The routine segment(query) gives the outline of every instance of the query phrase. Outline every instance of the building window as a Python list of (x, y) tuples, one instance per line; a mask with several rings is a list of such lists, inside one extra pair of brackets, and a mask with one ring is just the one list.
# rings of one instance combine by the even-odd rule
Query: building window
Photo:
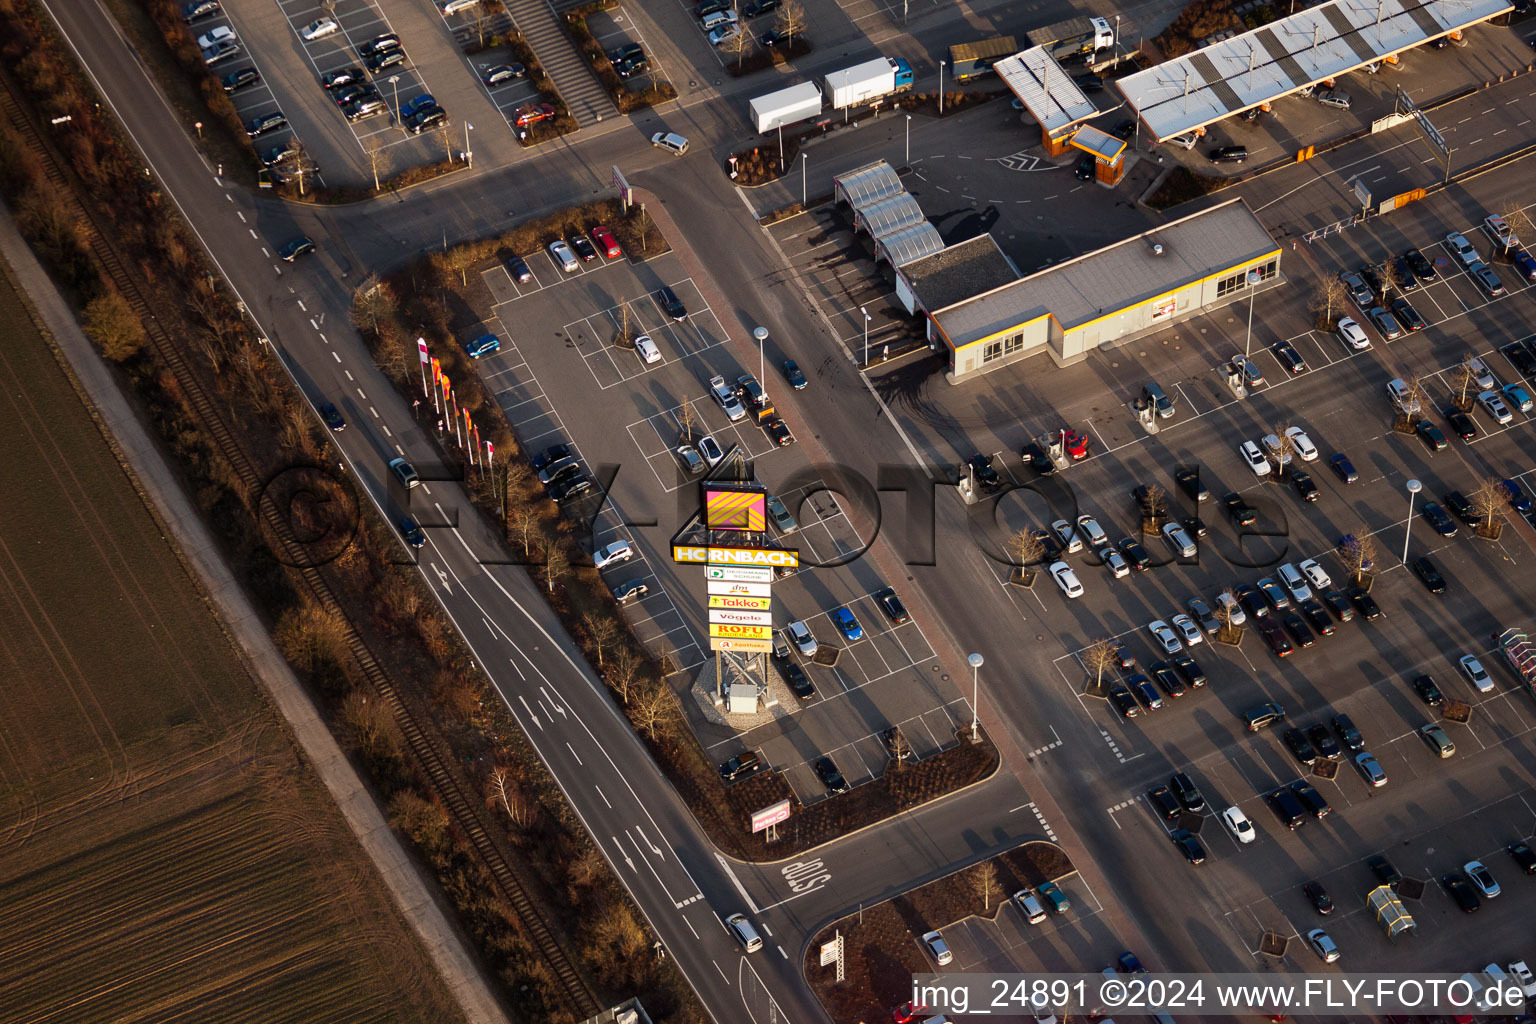
[(982, 362), (989, 362), (1001, 357), (1003, 348), (1003, 343), (999, 341), (985, 343), (983, 351)]
[(1006, 338), (985, 343), (982, 354), (982, 363), (990, 362), (1022, 351), (1024, 344), (1024, 334), (1022, 331)]
[(1247, 276), (1250, 272), (1258, 274), (1261, 281), (1267, 280), (1275, 275), (1278, 269), (1278, 260), (1272, 260), (1267, 263), (1248, 268), (1243, 271), (1219, 280), (1217, 287), (1217, 297), (1221, 298), (1247, 287)]

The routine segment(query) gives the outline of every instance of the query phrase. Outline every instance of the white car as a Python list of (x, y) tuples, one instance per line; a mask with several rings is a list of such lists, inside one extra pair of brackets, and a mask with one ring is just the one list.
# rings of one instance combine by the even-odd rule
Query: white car
[(1494, 390), (1499, 386), (1497, 381), (1482, 359), (1474, 357), (1466, 362), (1479, 389), (1486, 390)]
[(1446, 237), (1445, 242), (1447, 246), (1462, 264), (1469, 267), (1474, 263), (1481, 262), (1480, 257), (1476, 250), (1461, 232), (1451, 232)]
[(1240, 843), (1246, 844), (1256, 841), (1256, 831), (1251, 821), (1240, 808), (1234, 805), (1227, 808), (1222, 814), (1222, 821)]
[(1083, 540), (1078, 535), (1072, 524), (1066, 520), (1057, 520), (1052, 523), (1051, 527), (1053, 532), (1062, 543), (1067, 553), (1077, 553), (1083, 549)]
[(1174, 615), (1171, 621), (1173, 626), (1182, 636), (1184, 644), (1189, 648), (1204, 642), (1204, 635), (1198, 624), (1192, 617), (1183, 613)]
[(1319, 928), (1307, 932), (1305, 937), (1308, 944), (1324, 963), (1331, 963), (1338, 961), (1341, 955), (1337, 946), (1324, 930)]
[(1049, 566), (1050, 575), (1067, 598), (1077, 598), (1083, 594), (1083, 587), (1072, 568), (1064, 561), (1057, 561)]
[(1349, 347), (1356, 350), (1370, 349), (1371, 345), (1369, 338), (1363, 328), (1353, 318), (1345, 317), (1340, 320), (1337, 328), (1340, 336)]
[(557, 240), (547, 245), (547, 250), (552, 259), (560, 266), (564, 272), (571, 273), (579, 269), (580, 263), (571, 247), (563, 240)]
[(1459, 663), (1463, 672), (1479, 693), (1491, 693), (1494, 688), (1491, 678), (1481, 664), (1478, 658), (1472, 655), (1466, 655), (1461, 658)]
[(654, 147), (667, 150), (678, 156), (684, 155), (688, 148), (688, 139), (676, 133), (665, 132), (653, 134), (650, 141)]
[(1387, 383), (1386, 388), (1390, 399), (1393, 403), (1404, 415), (1413, 416), (1420, 414), (1421, 410), (1421, 403), (1417, 397), (1410, 397), (1408, 386), (1403, 379), (1393, 379)]
[(1077, 517), (1077, 527), (1079, 535), (1084, 539), (1087, 544), (1096, 549), (1107, 545), (1109, 540), (1106, 534), (1093, 516), (1085, 514)]
[(619, 540), (597, 550), (594, 554), (594, 563), (596, 568), (601, 569), (614, 565), (628, 562), (633, 556), (633, 551), (627, 541)]
[(709, 467), (713, 467), (723, 460), (724, 452), (711, 435), (706, 435), (697, 441), (697, 449)]
[(217, 26), (197, 38), (198, 46), (203, 50), (210, 50), (222, 43), (236, 41), (236, 33), (234, 29), (228, 26)]
[(1328, 590), (1331, 586), (1331, 578), (1315, 559), (1306, 559), (1297, 566), (1306, 577), (1313, 589), (1320, 592)]
[(1165, 524), (1162, 528), (1161, 533), (1170, 548), (1174, 553), (1176, 557), (1191, 558), (1196, 557), (1198, 550), (1194, 542), (1181, 524), (1171, 522)]
[(1155, 620), (1146, 627), (1164, 653), (1172, 655), (1183, 650), (1183, 644), (1170, 626), (1164, 620)]
[(1483, 224), (1486, 231), (1504, 248), (1510, 248), (1519, 245), (1519, 240), (1514, 231), (1504, 218), (1497, 214), (1492, 214), (1485, 217)]
[(1304, 431), (1300, 427), (1292, 426), (1285, 431), (1287, 437), (1291, 439), (1295, 452), (1303, 462), (1309, 462), (1317, 460), (1319, 456), (1318, 450)]
[(1471, 882), (1479, 891), (1483, 897), (1491, 899), (1500, 895), (1502, 889), (1482, 862), (1474, 860), (1464, 863), (1463, 871)]
[(788, 624), (784, 633), (800, 652), (807, 657), (814, 657), (819, 648), (819, 644), (803, 621), (798, 620)]
[(635, 351), (645, 364), (650, 364), (660, 362), (662, 357), (657, 344), (647, 335), (641, 335), (635, 339)]
[(1128, 562), (1114, 547), (1106, 546), (1097, 553), (1100, 558), (1108, 568), (1114, 578), (1121, 578), (1129, 575), (1131, 570)]
[(1507, 425), (1513, 421), (1513, 415), (1499, 392), (1492, 390), (1484, 390), (1478, 396), (1478, 400), (1488, 414), (1500, 425)]
[(1521, 986), (1528, 997), (1536, 997), (1536, 977), (1524, 961), (1517, 961), (1506, 964), (1513, 981)]
[(470, 9), (478, 4), (480, 0), (445, 0), (440, 6), (441, 11), (445, 16), (461, 12)]
[(301, 30), (301, 35), (305, 41), (314, 41), (333, 34), (340, 30), (340, 24), (332, 17), (323, 17), (310, 23)]
[(715, 47), (719, 47), (734, 40), (742, 34), (742, 28), (738, 24), (726, 23), (710, 31), (708, 38), (711, 45)]
[(939, 931), (932, 931), (923, 935), (922, 939), (938, 965), (943, 966), (948, 965), (953, 959), (952, 954), (943, 939)]
[(1307, 579), (1298, 567), (1290, 563), (1284, 563), (1278, 567), (1277, 574), (1280, 580), (1294, 601), (1298, 603), (1311, 599), (1312, 593)]
[(1225, 608), (1231, 625), (1240, 626), (1246, 623), (1246, 613), (1236, 597), (1228, 591), (1224, 591), (1215, 595), (1215, 602), (1217, 606)]
[(698, 452), (692, 445), (684, 444), (674, 450), (685, 468), (692, 476), (704, 472), (707, 467)]
[(1012, 900), (1025, 916), (1028, 922), (1032, 924), (1038, 924), (1046, 920), (1047, 915), (1038, 898), (1030, 888), (1024, 888), (1013, 894)]
[(1261, 477), (1268, 475), (1271, 471), (1270, 463), (1264, 456), (1257, 444), (1252, 441), (1243, 441), (1238, 450), (1240, 455), (1254, 474)]

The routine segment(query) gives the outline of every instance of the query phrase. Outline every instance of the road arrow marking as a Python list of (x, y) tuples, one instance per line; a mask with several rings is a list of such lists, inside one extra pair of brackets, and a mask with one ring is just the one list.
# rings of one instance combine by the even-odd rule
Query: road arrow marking
[(451, 589), (448, 584), (448, 574), (440, 567), (433, 565), (433, 568), (439, 578), (440, 584), (445, 594), (452, 594)]
[(624, 861), (633, 872), (635, 866), (632, 860), (625, 851), (617, 838), (611, 835), (610, 837), (616, 848), (618, 848)]
[(519, 695), (519, 699), (523, 704), (534, 725), (542, 730), (543, 727), (538, 718), (533, 712), (531, 707), (527, 703), (526, 699)]

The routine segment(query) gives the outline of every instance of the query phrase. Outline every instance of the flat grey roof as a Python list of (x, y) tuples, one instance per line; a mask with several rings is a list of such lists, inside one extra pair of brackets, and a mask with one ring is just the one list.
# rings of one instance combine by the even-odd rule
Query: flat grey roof
[[(1066, 331), (1278, 250), (1278, 245), (1241, 198), (1237, 198), (1005, 285), (934, 312), (933, 317), (956, 348), (1050, 313)], [(1153, 244), (1164, 247), (1161, 256), (1154, 253)]]
[(1457, 29), (1465, 28), (1513, 9), (1509, 0), (1333, 0), (1115, 81), (1115, 86), (1134, 108), (1155, 139), (1166, 140), (1326, 79), (1334, 78)]
[(849, 202), (856, 209), (895, 194), (905, 191), (898, 176), (885, 160), (881, 160), (836, 176), (834, 181), (847, 197)]
[(1033, 47), (997, 61), (993, 68), (1029, 111), (1048, 132), (1054, 132), (1100, 113), (1096, 107), (1083, 93), (1072, 78), (1043, 47)]
[(1002, 252), (990, 234), (985, 234), (947, 247), (938, 252), (902, 265), (900, 270), (926, 310), (937, 310), (1017, 280), (1019, 276), (1016, 269)]
[(1072, 135), (1071, 145), (1094, 155), (1102, 162), (1111, 163), (1127, 148), (1126, 142), (1092, 126), (1084, 126)]
[(942, 238), (934, 227), (926, 220), (875, 239), (878, 247), (884, 251), (894, 267), (901, 267), (912, 261), (938, 252), (944, 248)]
[(871, 234), (877, 238), (918, 223), (924, 222), (925, 218), (916, 199), (905, 191), (856, 209), (856, 217), (864, 223)]

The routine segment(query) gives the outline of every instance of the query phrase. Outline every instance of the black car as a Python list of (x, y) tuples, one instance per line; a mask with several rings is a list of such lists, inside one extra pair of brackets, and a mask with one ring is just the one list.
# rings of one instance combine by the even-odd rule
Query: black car
[(667, 286), (663, 286), (655, 294), (656, 301), (663, 310), (676, 321), (680, 322), (686, 319), (687, 315), (686, 309), (673, 290)]
[(1183, 807), (1189, 811), (1198, 813), (1204, 810), (1206, 806), (1206, 801), (1196, 786), (1186, 773), (1181, 772), (1173, 775), (1170, 779), (1169, 786)]
[(523, 78), (526, 74), (526, 67), (519, 63), (497, 65), (487, 70), (482, 78), (486, 86), (495, 86)]
[(777, 666), (786, 683), (800, 700), (807, 700), (815, 696), (816, 691), (814, 686), (801, 666), (792, 661), (785, 660), (779, 662)]
[(1362, 735), (1347, 714), (1340, 713), (1332, 718), (1332, 725), (1345, 749), (1352, 753), (1363, 751), (1365, 747)]
[(1128, 689), (1122, 686), (1116, 686), (1110, 690), (1108, 697), (1109, 701), (1124, 718), (1136, 717), (1140, 712), (1140, 706)]
[(1405, 257), (1400, 256), (1389, 260), (1396, 271), (1398, 285), (1400, 289), (1406, 289), (1414, 287), (1419, 283), (1413, 268)]
[(552, 499), (559, 503), (579, 496), (592, 488), (593, 482), (583, 473), (577, 472), (551, 487), (549, 492)]
[(1074, 174), (1077, 180), (1086, 181), (1094, 180), (1095, 172), (1096, 158), (1091, 154), (1084, 153), (1074, 166)]
[(1257, 512), (1242, 496), (1235, 492), (1229, 492), (1223, 496), (1222, 503), (1228, 515), (1237, 525), (1242, 526), (1252, 525), (1257, 519)]
[(1178, 800), (1167, 786), (1159, 786), (1147, 792), (1148, 803), (1159, 813), (1164, 820), (1172, 820), (1177, 818), (1183, 809)]
[(886, 588), (874, 594), (877, 603), (890, 621), (894, 624), (900, 624), (908, 621), (909, 615), (900, 598), (892, 588)]
[(1460, 491), (1450, 491), (1443, 496), (1444, 503), (1454, 515), (1464, 523), (1470, 526), (1477, 526), (1479, 519), (1470, 502)]
[(1432, 707), (1438, 707), (1444, 703), (1444, 695), (1429, 675), (1420, 675), (1414, 679), (1411, 685), (1415, 692), (1426, 705)]
[(1198, 516), (1187, 516), (1180, 519), (1179, 522), (1192, 537), (1197, 537), (1202, 538), (1208, 536), (1208, 530), (1202, 518)]
[(988, 490), (994, 490), (1000, 486), (1001, 479), (999, 474), (992, 464), (990, 456), (978, 453), (973, 455), (967, 460), (966, 465), (974, 474), (975, 480)]
[(369, 72), (376, 75), (390, 67), (405, 65), (408, 60), (403, 50), (397, 48), (371, 54), (364, 58), (365, 65)]
[(1089, 74), (1075, 77), (1074, 82), (1081, 91), (1085, 93), (1090, 93), (1104, 90), (1104, 81), (1100, 76), (1093, 74)]
[(1053, 562), (1061, 558), (1064, 553), (1056, 536), (1051, 532), (1044, 529), (1034, 529), (1033, 534), (1040, 543), (1042, 551), (1041, 561), (1046, 563)]
[(1312, 599), (1299, 604), (1298, 610), (1315, 632), (1323, 636), (1330, 636), (1337, 630), (1328, 612), (1318, 600)]
[(781, 0), (755, 0), (742, 8), (743, 17), (752, 18), (780, 9)]
[(260, 73), (253, 67), (246, 67), (225, 74), (220, 79), (223, 90), (227, 93), (233, 93), (242, 88), (258, 83), (260, 79)]
[(1287, 828), (1293, 831), (1306, 823), (1307, 819), (1306, 810), (1298, 798), (1290, 789), (1282, 787), (1268, 794), (1268, 801), (1279, 819)]
[(1457, 526), (1448, 513), (1437, 502), (1426, 502), (1420, 509), (1421, 516), (1440, 535), (1447, 538), (1455, 536), (1457, 530)]
[(1480, 900), (1472, 885), (1458, 874), (1449, 874), (1442, 877), (1441, 883), (1460, 909), (1466, 913), (1472, 913), (1480, 909)]
[(422, 548), (426, 542), (425, 533), (412, 517), (406, 517), (398, 521), (398, 526), (403, 538), (408, 545), (414, 548)]
[(372, 86), (364, 82), (352, 82), (347, 84), (338, 86), (330, 91), (331, 98), (339, 107), (344, 107), (356, 100), (364, 97), (375, 91)]
[(1315, 637), (1301, 616), (1295, 612), (1290, 612), (1282, 617), (1282, 624), (1298, 646), (1302, 648), (1308, 648), (1314, 645)]
[(519, 283), (525, 283), (532, 280), (533, 276), (530, 267), (523, 258), (515, 255), (508, 258), (506, 262), (506, 269), (513, 280)]
[(1451, 430), (1464, 441), (1472, 441), (1477, 435), (1477, 428), (1475, 422), (1468, 414), (1450, 405), (1444, 411), (1444, 416)]
[(759, 755), (754, 752), (749, 751), (737, 755), (719, 766), (719, 772), (723, 781), (730, 782), (744, 776), (749, 776), (756, 773), (762, 765)]
[(1431, 559), (1427, 555), (1413, 559), (1412, 570), (1431, 594), (1443, 594), (1447, 588), (1446, 582)]
[(334, 90), (344, 86), (364, 81), (365, 73), (360, 67), (352, 66), (335, 71), (327, 72), (321, 76), (321, 86), (327, 90)]
[(1379, 269), (1375, 264), (1366, 264), (1361, 267), (1358, 272), (1362, 279), (1371, 290), (1378, 295), (1385, 295), (1385, 290)]
[(1301, 471), (1293, 471), (1291, 475), (1291, 482), (1301, 500), (1308, 502), (1316, 502), (1320, 495), (1320, 491), (1308, 473)]
[(1299, 781), (1291, 784), (1291, 791), (1314, 818), (1320, 820), (1328, 814), (1331, 809), (1326, 800), (1312, 785), (1304, 781)]
[(1536, 356), (1533, 356), (1531, 347), (1523, 341), (1515, 341), (1501, 347), (1500, 350), (1519, 374), (1525, 377), (1536, 377)]
[(1448, 443), (1443, 433), (1427, 419), (1421, 419), (1414, 424), (1415, 433), (1430, 451), (1442, 451), (1448, 447)]
[(1238, 600), (1239, 604), (1250, 618), (1259, 619), (1269, 615), (1271, 609), (1267, 601), (1257, 587), (1247, 584), (1242, 584), (1235, 588), (1235, 594)]
[(1179, 673), (1191, 687), (1198, 688), (1206, 684), (1207, 678), (1196, 661), (1187, 654), (1179, 654), (1172, 657), (1172, 663)]
[(1385, 885), (1395, 890), (1402, 879), (1402, 875), (1391, 863), (1387, 858), (1381, 855), (1374, 855), (1366, 859), (1365, 864), (1381, 885)]
[(1339, 745), (1326, 725), (1321, 722), (1310, 727), (1307, 731), (1307, 736), (1321, 757), (1329, 759), (1337, 759), (1341, 753)]
[(1120, 550), (1132, 567), (1139, 571), (1145, 571), (1151, 566), (1151, 559), (1143, 546), (1132, 538), (1125, 538), (1119, 544)]
[(1347, 456), (1342, 453), (1337, 453), (1329, 459), (1329, 465), (1343, 484), (1352, 484), (1358, 480), (1358, 473)]
[(184, 22), (191, 24), (195, 22), (221, 13), (222, 7), (219, 0), (194, 0), (183, 5), (181, 11)]
[(1285, 720), (1286, 716), (1284, 709), (1279, 704), (1272, 702), (1268, 702), (1248, 709), (1241, 714), (1247, 731), (1256, 732), (1270, 727), (1277, 723)]
[(836, 794), (849, 792), (851, 788), (846, 781), (830, 756), (825, 756), (818, 759), (814, 765), (814, 771), (830, 793)]
[(1038, 442), (1030, 442), (1021, 449), (1021, 459), (1025, 465), (1034, 470), (1041, 475), (1052, 475), (1056, 470), (1055, 465), (1043, 447)]
[(1292, 375), (1299, 375), (1307, 370), (1308, 366), (1304, 359), (1290, 342), (1281, 340), (1272, 345), (1272, 350), (1285, 368)]
[(613, 63), (614, 72), (622, 79), (627, 79), (649, 71), (651, 67), (651, 63), (647, 55), (641, 54), (636, 56), (632, 56), (621, 61)]
[(1347, 596), (1357, 612), (1367, 621), (1373, 621), (1381, 615), (1380, 608), (1374, 600), (1363, 588), (1353, 587), (1347, 592)]
[(1516, 842), (1508, 845), (1506, 850), (1525, 874), (1530, 875), (1536, 874), (1536, 854), (1526, 842)]
[(245, 123), (245, 129), (249, 137), (255, 138), (286, 127), (288, 123), (285, 116), (279, 111), (272, 111), (255, 116)]
[(1315, 881), (1309, 881), (1303, 885), (1303, 892), (1318, 913), (1325, 916), (1331, 913), (1334, 907), (1334, 902), (1323, 886)]
[(554, 463), (573, 456), (574, 452), (567, 444), (561, 443), (548, 447), (534, 456), (531, 461), (532, 467), (537, 471), (542, 471)]
[(1352, 620), (1355, 614), (1355, 610), (1346, 595), (1336, 590), (1330, 590), (1323, 595), (1323, 601), (1337, 618), (1342, 622), (1347, 622)]
[(1319, 757), (1318, 752), (1304, 732), (1299, 728), (1292, 727), (1285, 730), (1282, 735), (1282, 741), (1298, 761), (1309, 766), (1315, 763)]
[(589, 262), (597, 258), (598, 252), (589, 240), (582, 234), (573, 234), (568, 240), (571, 246), (582, 261)]
[(1212, 163), (1244, 163), (1248, 156), (1246, 146), (1240, 145), (1231, 145), (1233, 146), (1216, 147), (1209, 152), (1209, 158)]
[(316, 249), (315, 243), (306, 236), (301, 236), (283, 245), (278, 251), (278, 255), (285, 261), (292, 263), (301, 256), (313, 253)]
[(794, 360), (785, 360), (782, 367), (786, 380), (794, 391), (803, 390), (807, 385), (807, 379)]
[(413, 113), (407, 118), (405, 124), (413, 134), (420, 134), (447, 124), (447, 115), (443, 108), (434, 104)]
[(1427, 323), (1407, 299), (1400, 296), (1393, 300), (1391, 307), (1391, 312), (1403, 329), (1409, 332), (1415, 332), (1427, 328)]
[(1161, 661), (1155, 661), (1150, 665), (1148, 670), (1158, 685), (1172, 698), (1178, 698), (1187, 694), (1188, 690), (1182, 679), (1176, 674), (1168, 663)]
[(1115, 125), (1111, 132), (1114, 137), (1123, 140), (1128, 140), (1137, 132), (1137, 122), (1133, 119), (1123, 119)]
[(358, 45), (357, 50), (360, 56), (367, 57), (395, 51), (400, 49), (401, 41), (399, 35), (395, 33), (384, 33)]
[(345, 429), (346, 422), (343, 416), (334, 404), (326, 402), (319, 407), (319, 413), (323, 421), (332, 431), (337, 432)]
[(1428, 282), (1436, 280), (1438, 275), (1432, 263), (1416, 248), (1411, 248), (1403, 253), (1403, 259), (1420, 282)]
[(1187, 829), (1178, 829), (1170, 834), (1170, 838), (1189, 862), (1194, 865), (1202, 864), (1206, 856), (1206, 851), (1196, 836)]
[(1192, 467), (1184, 467), (1177, 470), (1173, 476), (1178, 485), (1187, 495), (1198, 503), (1206, 501), (1210, 498), (1210, 490), (1201, 482), (1199, 469)]

